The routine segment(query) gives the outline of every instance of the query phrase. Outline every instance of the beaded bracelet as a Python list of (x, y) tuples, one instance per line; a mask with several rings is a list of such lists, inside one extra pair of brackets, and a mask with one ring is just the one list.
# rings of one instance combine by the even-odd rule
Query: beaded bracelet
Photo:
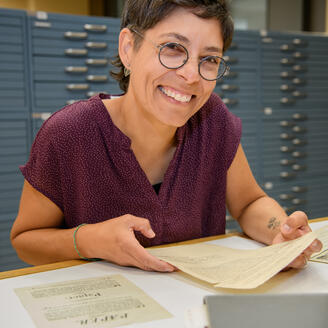
[(76, 234), (79, 229), (83, 226), (88, 225), (85, 223), (83, 223), (79, 225), (75, 228), (73, 235), (73, 237), (74, 247), (76, 252), (81, 259), (89, 261), (96, 261), (99, 259), (87, 258), (81, 255), (77, 247), (76, 242)]

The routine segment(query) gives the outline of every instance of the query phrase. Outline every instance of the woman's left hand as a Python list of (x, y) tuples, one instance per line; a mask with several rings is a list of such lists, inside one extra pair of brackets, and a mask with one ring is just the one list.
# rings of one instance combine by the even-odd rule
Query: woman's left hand
[[(291, 214), (284, 222), (280, 227), (280, 232), (273, 238), (272, 244), (275, 244), (295, 239), (302, 236), (307, 233), (311, 231), (308, 221), (307, 215), (301, 211), (296, 211)], [(303, 252), (286, 267), (286, 269), (291, 268), (295, 268), (300, 269), (305, 267), (312, 254), (320, 251), (322, 247), (322, 243), (316, 238)]]

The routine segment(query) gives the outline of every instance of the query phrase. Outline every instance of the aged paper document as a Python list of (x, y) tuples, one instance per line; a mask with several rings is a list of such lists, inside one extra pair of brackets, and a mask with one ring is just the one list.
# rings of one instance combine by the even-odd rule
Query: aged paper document
[(121, 275), (111, 275), (102, 277), (83, 279), (16, 289), (15, 292), (28, 312), (38, 328), (52, 328), (99, 327), (103, 328), (112, 327), (116, 327), (133, 323), (137, 323), (168, 318), (173, 316), (135, 285)]
[(317, 237), (313, 231), (301, 237), (291, 241), (264, 247), (254, 250), (245, 250), (233, 249), (216, 245), (202, 243), (169, 247), (165, 248), (149, 249), (148, 251), (155, 256), (175, 266), (181, 270), (197, 278), (213, 284), (217, 287), (245, 289), (255, 288), (263, 283), (279, 272), (297, 257)]
[(323, 245), (322, 250), (318, 253), (313, 254), (309, 261), (312, 261), (326, 263), (328, 264), (328, 226), (325, 226), (315, 231), (316, 235), (317, 233), (317, 238), (321, 241)]

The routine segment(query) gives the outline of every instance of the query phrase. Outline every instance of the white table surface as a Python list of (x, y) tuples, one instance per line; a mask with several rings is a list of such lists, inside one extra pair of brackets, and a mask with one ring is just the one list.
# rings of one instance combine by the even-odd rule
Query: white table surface
[[(15, 288), (79, 279), (115, 274), (121, 274), (142, 289), (171, 313), (174, 318), (131, 325), (123, 327), (150, 328), (184, 327), (184, 316), (187, 309), (202, 307), (203, 296), (216, 293), (223, 294), (246, 293), (328, 293), (328, 264), (312, 262), (303, 270), (294, 270), (280, 273), (258, 288), (250, 290), (238, 290), (215, 288), (209, 285), (180, 272), (168, 273), (147, 272), (133, 268), (125, 268), (104, 262), (94, 262), (72, 267), (0, 280), (0, 327), (7, 328), (36, 328), (29, 315), (14, 292)], [(210, 242), (220, 245), (234, 248), (253, 249), (261, 246), (257, 242), (239, 237), (230, 237)], [(327, 224), (327, 221), (311, 223), (311, 228), (315, 230)]]

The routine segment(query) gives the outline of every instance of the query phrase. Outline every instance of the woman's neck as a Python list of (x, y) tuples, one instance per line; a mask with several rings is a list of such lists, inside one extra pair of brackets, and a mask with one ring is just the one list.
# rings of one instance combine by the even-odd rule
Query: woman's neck
[(108, 109), (115, 125), (126, 135), (131, 139), (132, 144), (132, 148), (136, 147), (140, 148), (141, 147), (146, 151), (158, 153), (165, 152), (176, 145), (175, 135), (177, 128), (165, 124), (159, 121), (144, 110), (140, 108), (125, 95), (112, 101)]

